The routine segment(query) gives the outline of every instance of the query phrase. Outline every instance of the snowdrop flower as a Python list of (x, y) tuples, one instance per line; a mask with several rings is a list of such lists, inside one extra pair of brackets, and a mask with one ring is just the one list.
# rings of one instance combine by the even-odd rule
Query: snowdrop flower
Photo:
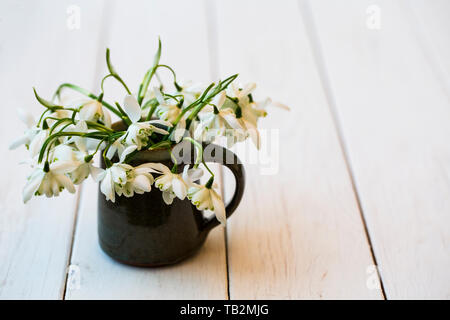
[[(22, 109), (18, 109), (18, 115), (20, 119), (24, 122), (27, 128), (24, 134), (15, 140), (10, 144), (9, 149), (12, 150), (24, 144), (28, 149), (36, 136), (43, 130), (37, 127), (35, 123), (34, 119), (30, 113)], [(44, 139), (45, 140), (46, 136)], [(38, 139), (41, 140), (43, 139)]]
[(165, 135), (169, 133), (166, 130), (159, 128), (154, 125), (158, 124), (163, 125), (168, 127), (172, 127), (172, 124), (170, 122), (159, 120), (153, 120), (142, 122), (138, 122), (141, 117), (141, 110), (139, 105), (135, 97), (131, 95), (127, 95), (124, 100), (124, 110), (127, 115), (132, 123), (128, 128), (127, 132), (124, 136), (123, 140), (126, 145), (136, 145), (138, 150), (140, 150), (147, 145), (149, 140), (149, 136), (154, 132)]
[(223, 91), (215, 97), (213, 103), (215, 105), (214, 112), (209, 112), (199, 113), (200, 121), (196, 128), (194, 132), (194, 138), (197, 140), (205, 140), (207, 141), (217, 136), (222, 136), (225, 132), (225, 130), (230, 129), (241, 130), (243, 129), (241, 125), (237, 120), (234, 111), (230, 108), (220, 109), (223, 105), (226, 99), (226, 95), (224, 91)]
[(194, 168), (190, 169), (189, 166), (190, 165), (185, 165), (182, 175), (184, 181), (188, 187), (189, 187), (193, 186), (195, 181), (199, 180), (202, 176), (203, 174), (203, 170), (199, 168)]
[(93, 157), (88, 154), (86, 149), (81, 150), (77, 150), (74, 148), (64, 144), (56, 146), (53, 152), (53, 157), (59, 161), (73, 162), (75, 169), (67, 174), (70, 177), (74, 184), (79, 184), (89, 177), (89, 175), (92, 175), (93, 179), (96, 180), (96, 178), (103, 170), (93, 165)]
[[(57, 109), (48, 116), (60, 119), (65, 118), (69, 118), (72, 116), (72, 112), (71, 110), (61, 109)], [(48, 120), (49, 126), (51, 126), (51, 124), (56, 120)]]
[(119, 163), (114, 163), (112, 166), (102, 171), (97, 177), (97, 182), (100, 182), (100, 188), (101, 192), (105, 195), (106, 199), (115, 202), (115, 195), (117, 191), (122, 192), (121, 190), (126, 183), (129, 178), (131, 178), (133, 169), (131, 165)]
[(102, 103), (97, 100), (89, 100), (82, 105), (79, 115), (80, 120), (96, 122), (101, 121), (106, 127), (111, 128), (111, 116), (108, 110), (103, 107)]
[(144, 164), (137, 167), (131, 172), (127, 175), (127, 182), (121, 187), (116, 187), (116, 192), (120, 197), (123, 193), (126, 197), (133, 197), (134, 193), (141, 194), (151, 191), (151, 186), (154, 181), (153, 175), (152, 177), (151, 172), (156, 172)]
[(155, 95), (157, 100), (158, 100), (159, 104), (155, 111), (156, 111), (157, 116), (162, 120), (168, 121), (172, 123), (173, 122), (175, 121), (181, 112), (181, 108), (175, 103), (176, 104), (167, 101), (174, 101), (174, 99), (165, 100), (162, 94), (158, 88), (154, 88)]
[(144, 164), (134, 168), (130, 165), (121, 163), (114, 163), (111, 167), (104, 170), (97, 176), (97, 181), (101, 181), (100, 185), (100, 189), (103, 194), (105, 194), (107, 200), (115, 202), (115, 193), (120, 196), (123, 195), (127, 197), (132, 197), (135, 193), (142, 194), (151, 190), (151, 185), (154, 181), (154, 179), (150, 172), (157, 172), (147, 165), (149, 164)]
[(169, 126), (167, 122), (158, 120), (151, 120), (144, 122), (137, 122), (130, 125), (124, 137), (124, 140), (127, 145), (136, 145), (138, 150), (140, 150), (148, 144), (149, 140), (149, 136), (154, 132), (159, 133), (164, 135), (169, 133), (166, 130), (158, 128), (153, 124), (160, 124)]
[[(112, 159), (116, 153), (117, 151), (119, 158), (123, 158), (122, 155), (126, 148), (127, 148), (123, 139), (121, 137), (113, 142), (109, 148), (106, 154), (106, 156), (110, 159)], [(134, 149), (138, 149), (136, 145)]]
[(61, 191), (65, 188), (71, 193), (75, 193), (75, 188), (71, 180), (65, 174), (72, 172), (76, 168), (74, 162), (70, 161), (56, 161), (50, 164), (42, 166), (43, 165), (38, 166), (29, 177), (26, 185), (23, 191), (23, 200), (25, 203), (29, 201), (33, 195), (37, 195), (37, 196), (45, 194), (47, 197), (58, 196)]
[(155, 180), (155, 184), (162, 192), (164, 202), (168, 205), (172, 204), (174, 198), (177, 197), (182, 200), (184, 200), (187, 194), (187, 190), (188, 186), (181, 176), (179, 174), (173, 173), (171, 171), (168, 167), (160, 163), (150, 163), (145, 164), (162, 175), (158, 176)]
[(187, 106), (191, 104), (198, 99), (201, 95), (205, 88), (205, 86), (199, 83), (193, 83), (192, 81), (188, 81), (184, 83), (181, 83), (181, 86), (182, 90), (176, 93), (178, 94), (182, 94), (184, 98), (184, 101), (183, 106)]
[(197, 208), (199, 210), (213, 210), (215, 215), (222, 225), (226, 225), (226, 214), (225, 207), (220, 195), (215, 191), (209, 183), (204, 185), (193, 184), (188, 190), (187, 196), (191, 201)]
[(39, 129), (35, 134), (31, 141), (27, 146), (29, 150), (31, 158), (35, 158), (39, 153), (43, 144), (47, 138), (48, 136), (49, 130), (45, 130)]

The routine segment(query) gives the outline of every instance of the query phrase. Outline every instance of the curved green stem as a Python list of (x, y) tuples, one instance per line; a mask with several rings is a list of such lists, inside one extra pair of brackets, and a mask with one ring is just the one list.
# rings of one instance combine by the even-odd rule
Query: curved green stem
[(201, 144), (195, 140), (189, 137), (186, 137), (182, 139), (191, 142), (197, 149), (197, 156), (194, 164), (194, 168), (197, 168), (202, 161), (203, 159), (203, 148)]
[(112, 65), (110, 59), (110, 51), (108, 47), (106, 50), (106, 61), (108, 69), (111, 75), (118, 81), (120, 82), (125, 89), (130, 96), (131, 94), (131, 92), (125, 83), (115, 70)]

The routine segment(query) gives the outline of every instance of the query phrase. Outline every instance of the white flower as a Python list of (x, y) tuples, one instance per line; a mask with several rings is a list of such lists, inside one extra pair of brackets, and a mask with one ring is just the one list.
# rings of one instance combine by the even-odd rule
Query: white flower
[(48, 172), (45, 173), (44, 166), (40, 165), (35, 170), (28, 178), (28, 181), (23, 191), (23, 200), (25, 203), (30, 200), (33, 195), (41, 195), (45, 194), (47, 197), (58, 196), (61, 191), (65, 188), (71, 193), (75, 193), (75, 188), (71, 180), (65, 174), (69, 173), (75, 169), (74, 163), (70, 161), (55, 161), (49, 165)]
[(200, 121), (197, 126), (194, 132), (194, 138), (197, 140), (209, 141), (212, 138), (224, 135), (227, 129), (242, 130), (242, 125), (237, 121), (236, 116), (234, 112), (231, 108), (220, 109), (223, 105), (226, 99), (226, 95), (224, 91), (216, 96), (213, 102), (215, 107), (213, 112), (206, 112), (198, 114)]
[(188, 185), (186, 183), (180, 175), (172, 172), (168, 167), (160, 163), (147, 163), (146, 165), (156, 171), (160, 174), (162, 174), (155, 179), (155, 186), (159, 188), (162, 192), (163, 199), (166, 204), (169, 205), (172, 203), (174, 198), (177, 197), (182, 200), (186, 198)]
[(151, 121), (133, 123), (129, 126), (125, 135), (123, 139), (126, 145), (133, 145), (137, 146), (137, 150), (140, 150), (148, 144), (149, 140), (149, 136), (154, 132), (159, 133), (164, 135), (169, 133), (165, 130), (157, 127), (153, 124), (160, 124), (168, 126), (168, 122), (157, 120), (149, 120)]
[(226, 225), (226, 214), (225, 207), (220, 195), (212, 188), (203, 185), (193, 184), (188, 190), (187, 196), (191, 201), (197, 208), (199, 210), (213, 210), (215, 215), (222, 225)]
[(245, 103), (249, 103), (250, 98), (249, 97), (249, 96), (256, 87), (256, 83), (249, 83), (245, 85), (241, 88), (235, 85), (235, 83), (231, 83), (231, 84), (227, 89), (227, 95), (233, 98), (237, 98), (240, 102)]
[(127, 115), (132, 122), (132, 123), (128, 128), (126, 134), (121, 138), (127, 146), (133, 145), (137, 145), (137, 150), (140, 150), (147, 145), (149, 140), (149, 136), (154, 132), (159, 133), (164, 135), (169, 133), (165, 130), (157, 127), (156, 124), (164, 125), (171, 128), (172, 124), (168, 122), (160, 120), (153, 120), (142, 122), (138, 122), (141, 117), (141, 110), (139, 105), (135, 97), (131, 95), (127, 95), (124, 100), (124, 110)]
[(117, 152), (120, 158), (121, 154), (125, 148), (125, 147), (124, 143), (122, 139), (118, 139), (114, 141), (109, 148), (106, 153), (106, 157), (110, 159), (111, 160)]
[(79, 113), (80, 120), (96, 122), (100, 121), (107, 127), (111, 127), (111, 116), (108, 110), (104, 107), (103, 107), (102, 103), (97, 100), (90, 100), (83, 104)]
[(31, 157), (32, 158), (33, 158), (38, 155), (44, 143), (48, 136), (49, 130), (39, 130), (32, 140), (30, 144), (29, 145), (29, 149)]
[[(27, 128), (24, 134), (15, 140), (10, 144), (9, 149), (13, 150), (22, 145), (24, 145), (29, 149), (31, 149), (31, 156), (34, 157), (39, 151), (42, 144), (47, 137), (47, 131), (37, 127), (35, 122), (31, 114), (22, 109), (17, 110), (19, 118), (26, 124)], [(36, 137), (37, 137), (36, 141), (32, 144)], [(29, 147), (32, 145), (32, 148)]]
[(87, 156), (89, 156), (86, 150), (81, 151), (66, 145), (62, 144), (55, 147), (53, 153), (53, 157), (59, 161), (73, 162), (75, 169), (67, 174), (70, 177), (74, 184), (79, 184), (89, 177), (91, 174), (95, 181), (97, 177), (103, 170), (93, 165), (93, 158), (87, 160), (90, 160), (86, 162)]
[(199, 83), (193, 83), (192, 81), (188, 81), (184, 83), (181, 83), (180, 85), (182, 89), (181, 91), (176, 93), (177, 94), (182, 94), (184, 98), (184, 100), (183, 107), (188, 106), (198, 99), (201, 95), (205, 88), (205, 86)]
[(176, 105), (178, 104), (171, 103), (167, 101), (176, 101), (173, 99), (165, 100), (163, 96), (158, 88), (154, 88), (155, 95), (157, 100), (158, 100), (159, 104), (155, 111), (156, 111), (157, 116), (162, 120), (168, 121), (172, 123), (173, 122), (177, 119), (181, 112), (181, 108)]
[(101, 181), (100, 186), (101, 192), (105, 195), (107, 200), (114, 202), (116, 192), (119, 196), (124, 195), (127, 197), (131, 197), (135, 193), (142, 194), (151, 190), (151, 185), (154, 180), (150, 172), (157, 172), (145, 164), (141, 165), (135, 168), (130, 165), (121, 163), (114, 163), (111, 167), (104, 170), (98, 176), (96, 180)]
[(133, 167), (127, 164), (118, 163), (114, 163), (111, 167), (105, 170), (97, 176), (97, 181), (101, 181), (100, 185), (100, 189), (102, 193), (106, 196), (106, 199), (115, 202), (115, 195), (117, 190), (121, 190), (126, 183), (133, 169)]
[(145, 192), (151, 192), (151, 186), (154, 181), (153, 175), (152, 177), (151, 172), (156, 172), (144, 164), (137, 167), (131, 172), (127, 176), (127, 182), (121, 187), (116, 185), (116, 192), (120, 197), (123, 193), (126, 197), (131, 197), (135, 194), (133, 193), (142, 194)]
[(202, 177), (203, 173), (203, 170), (199, 168), (194, 168), (190, 169), (189, 166), (190, 165), (185, 165), (182, 176), (184, 180), (188, 187), (193, 186), (194, 182), (198, 180)]
[[(67, 118), (71, 118), (72, 114), (72, 112), (71, 110), (61, 109), (57, 109), (48, 116), (60, 119)], [(51, 126), (55, 120), (50, 119), (48, 122), (49, 126)]]

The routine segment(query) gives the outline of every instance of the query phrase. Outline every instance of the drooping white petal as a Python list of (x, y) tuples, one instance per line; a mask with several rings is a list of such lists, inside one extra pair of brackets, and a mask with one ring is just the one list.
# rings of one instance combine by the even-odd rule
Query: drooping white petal
[(38, 189), (45, 175), (45, 173), (42, 169), (38, 169), (40, 170), (34, 172), (30, 177), (24, 189), (23, 190), (23, 199), (24, 203), (28, 202)]
[(224, 112), (222, 115), (226, 122), (234, 129), (240, 130), (242, 127), (241, 125), (234, 114), (235, 113), (229, 112)]
[(159, 163), (146, 163), (141, 165), (140, 164), (139, 168), (150, 168), (156, 170), (157, 173), (170, 173), (171, 171), (168, 167), (163, 164)]
[(187, 131), (186, 130), (186, 123), (185, 119), (181, 119), (178, 123), (175, 129), (173, 134), (173, 138), (176, 143), (179, 143), (184, 136)]
[(37, 155), (39, 153), (42, 146), (44, 142), (48, 135), (48, 131), (46, 130), (41, 130), (33, 139), (30, 144), (29, 146), (29, 150), (31, 154), (31, 157), (33, 157)]
[(136, 189), (141, 190), (145, 192), (149, 192), (151, 189), (151, 184), (148, 178), (143, 175), (139, 175), (134, 179), (133, 184)]
[(79, 113), (79, 118), (82, 120), (91, 121), (95, 120), (95, 116), (97, 112), (98, 108), (98, 105), (97, 105), (99, 102), (95, 100), (92, 100), (83, 105)]
[(170, 192), (172, 191), (164, 191), (163, 190), (162, 195), (164, 201), (167, 205), (171, 205), (175, 196)]
[(187, 190), (186, 185), (182, 179), (180, 178), (174, 178), (172, 181), (172, 189), (175, 194), (179, 199), (184, 200), (187, 194)]
[(101, 168), (96, 167), (92, 165), (89, 166), (90, 172), (90, 173), (92, 177), (96, 182), (100, 181), (103, 177), (102, 175), (104, 174), (105, 170)]
[(104, 123), (106, 127), (110, 128), (111, 126), (112, 121), (111, 120), (111, 116), (109, 110), (105, 110), (107, 109), (103, 107), (103, 117)]
[(120, 156), (120, 161), (121, 163), (124, 162), (127, 156), (128, 155), (133, 152), (137, 149), (137, 147), (136, 145), (132, 145), (127, 147), (122, 151), (122, 152)]
[(163, 120), (151, 120), (146, 122), (153, 125), (156, 124), (158, 124), (163, 125), (168, 127), (172, 127), (173, 125), (173, 124), (167, 121)]
[(74, 185), (70, 179), (66, 176), (61, 174), (60, 175), (56, 175), (55, 178), (58, 182), (61, 185), (65, 188), (71, 193), (75, 193), (76, 190)]
[(69, 173), (75, 170), (80, 164), (78, 161), (66, 160), (62, 160), (64, 161), (57, 161), (50, 164), (50, 169), (53, 173), (58, 174), (62, 174)]
[(100, 189), (103, 194), (105, 195), (107, 200), (112, 200), (110, 201), (115, 202), (115, 195), (114, 184), (110, 170), (106, 170), (106, 173), (100, 185)]
[(123, 108), (125, 112), (132, 122), (135, 123), (139, 121), (141, 117), (141, 108), (138, 102), (134, 96), (132, 95), (126, 95), (124, 99)]
[(221, 108), (224, 103), (226, 99), (226, 93), (225, 91), (221, 91), (220, 93), (215, 96), (213, 100), (213, 104), (219, 109)]
[(226, 212), (224, 204), (220, 196), (212, 189), (210, 189), (211, 196), (211, 200), (214, 208), (214, 213), (216, 217), (220, 222), (222, 225), (226, 226)]
[(15, 140), (9, 145), (9, 149), (12, 150), (16, 149), (18, 147), (28, 142), (29, 138), (28, 137), (24, 135)]
[(240, 92), (241, 97), (242, 96), (246, 96), (252, 92), (256, 87), (256, 84), (254, 83), (250, 83), (246, 84)]
[(183, 172), (182, 176), (185, 182), (189, 184), (201, 178), (203, 174), (203, 170), (200, 168), (195, 168), (189, 169), (189, 167), (190, 166), (186, 165), (183, 170)]
[(248, 122), (246, 122), (247, 129), (253, 143), (254, 143), (258, 150), (260, 149), (260, 144), (261, 144), (259, 131), (258, 130), (252, 123)]

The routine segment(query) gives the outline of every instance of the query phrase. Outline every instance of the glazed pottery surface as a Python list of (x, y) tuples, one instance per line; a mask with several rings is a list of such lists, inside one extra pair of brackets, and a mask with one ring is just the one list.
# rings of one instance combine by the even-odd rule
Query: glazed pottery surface
[[(133, 197), (116, 196), (115, 202), (107, 201), (104, 195), (99, 191), (98, 204), (98, 231), (100, 246), (111, 257), (123, 263), (139, 266), (158, 266), (176, 263), (193, 254), (202, 246), (210, 230), (220, 224), (214, 216), (206, 218), (187, 198), (183, 200), (175, 198), (171, 205), (166, 205), (163, 200), (161, 191), (152, 185), (152, 190), (141, 195), (136, 193)], [(227, 218), (231, 215), (238, 205), (242, 197), (245, 183), (244, 169), (238, 158), (230, 151), (217, 145), (205, 145), (205, 150), (211, 150), (203, 155), (206, 162), (221, 162), (230, 169), (236, 180), (236, 188), (234, 196), (226, 208)], [(165, 149), (140, 151), (129, 164), (135, 166), (149, 162), (157, 162), (162, 163), (170, 168), (173, 166), (169, 150)], [(179, 164), (178, 169), (181, 173), (184, 164)], [(102, 167), (106, 167), (103, 160)], [(221, 157), (217, 157), (220, 153)]]

